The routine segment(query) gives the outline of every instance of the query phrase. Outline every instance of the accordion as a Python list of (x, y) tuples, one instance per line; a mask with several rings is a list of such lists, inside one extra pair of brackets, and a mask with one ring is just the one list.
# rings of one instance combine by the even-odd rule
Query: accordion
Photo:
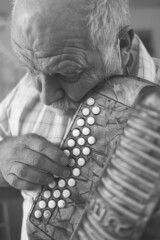
[[(27, 223), (28, 235), (30, 239), (61, 240), (68, 240), (72, 238), (74, 240), (103, 240), (129, 240), (131, 239), (138, 240), (158, 203), (158, 196), (155, 197), (155, 185), (151, 183), (160, 176), (155, 169), (159, 167), (160, 171), (160, 162), (157, 157), (148, 156), (145, 163), (143, 150), (140, 156), (141, 161), (137, 160), (137, 155), (133, 153), (139, 152), (140, 141), (135, 144), (133, 149), (131, 142), (127, 139), (120, 140), (127, 123), (128, 118), (134, 114), (135, 110), (134, 105), (139, 93), (148, 88), (160, 88), (152, 83), (139, 78), (124, 76), (116, 76), (111, 78), (102, 85), (94, 89), (87, 94), (83, 100), (74, 116), (70, 126), (67, 131), (61, 144), (61, 148), (69, 158), (69, 166), (71, 170), (71, 176), (66, 179), (60, 178), (53, 176), (53, 182), (47, 186), (42, 186), (41, 191), (37, 196), (30, 212)], [(143, 135), (139, 134), (143, 125), (141, 127), (141, 119), (136, 120), (130, 120), (133, 125), (140, 126), (135, 134), (135, 129), (131, 129), (128, 133), (130, 137), (138, 139), (143, 138), (145, 133)], [(140, 108), (138, 115), (143, 115), (150, 119)], [(121, 144), (129, 151), (119, 150)], [(105, 223), (102, 227), (101, 222), (102, 218)], [(117, 152), (118, 150), (119, 158), (115, 158)], [(150, 130), (146, 126), (146, 132)], [(152, 150), (158, 151), (158, 147)], [(149, 148), (150, 143), (145, 146)], [(149, 209), (147, 204), (152, 207)], [(115, 229), (120, 228), (119, 232)]]

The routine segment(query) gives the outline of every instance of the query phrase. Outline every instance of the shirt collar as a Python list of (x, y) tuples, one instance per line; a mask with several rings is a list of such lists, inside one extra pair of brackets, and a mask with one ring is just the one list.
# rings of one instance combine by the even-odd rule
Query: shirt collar
[(154, 62), (152, 58), (144, 46), (142, 42), (137, 35), (135, 35), (132, 46), (131, 53), (133, 59), (132, 62), (132, 63), (130, 67), (129, 65), (130, 73), (132, 76), (136, 76), (143, 79), (153, 82), (155, 82), (156, 76), (156, 71)]

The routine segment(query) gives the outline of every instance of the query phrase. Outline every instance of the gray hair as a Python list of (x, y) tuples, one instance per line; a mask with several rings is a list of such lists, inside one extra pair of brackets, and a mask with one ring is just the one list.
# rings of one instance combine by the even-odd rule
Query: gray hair
[[(112, 54), (113, 56), (113, 49), (115, 46), (118, 36), (119, 31), (124, 27), (124, 26), (129, 25), (130, 16), (129, 9), (129, 0), (86, 0), (86, 9), (88, 13), (87, 18), (87, 23), (92, 43), (92, 46), (98, 50), (99, 50), (103, 57), (104, 61), (108, 60), (107, 59), (106, 56), (111, 57)], [(13, 17), (16, 6), (19, 2), (18, 0), (12, 0), (13, 7), (12, 10), (12, 17)], [(33, 2), (36, 1), (37, 0), (33, 0)]]
[[(128, 5), (129, 0), (86, 0), (87, 6), (87, 10), (89, 10), (89, 13), (87, 18), (88, 26), (90, 30), (91, 39), (92, 39), (94, 45), (110, 45), (115, 40), (117, 33), (122, 27), (129, 24), (129, 15), (130, 17), (129, 8), (129, 3)], [(17, 0), (12, 0), (12, 6), (13, 4), (12, 13), (13, 15), (16, 6), (18, 2)]]
[(129, 5), (129, 0), (90, 0), (88, 4), (89, 13), (88, 16), (88, 20), (87, 20), (93, 45), (95, 47), (96, 47), (104, 56), (105, 52), (109, 53), (116, 43), (118, 36), (119, 31), (124, 27), (124, 26), (129, 25), (130, 18)]

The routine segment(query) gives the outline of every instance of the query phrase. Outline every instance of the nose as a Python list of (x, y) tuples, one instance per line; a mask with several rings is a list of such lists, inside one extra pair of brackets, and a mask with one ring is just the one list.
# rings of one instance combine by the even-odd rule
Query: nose
[(63, 89), (62, 89), (59, 81), (58, 80), (60, 79), (55, 79), (55, 78), (44, 74), (40, 74), (39, 77), (39, 85), (40, 97), (42, 102), (47, 105), (50, 105), (55, 102), (63, 98), (64, 94)]

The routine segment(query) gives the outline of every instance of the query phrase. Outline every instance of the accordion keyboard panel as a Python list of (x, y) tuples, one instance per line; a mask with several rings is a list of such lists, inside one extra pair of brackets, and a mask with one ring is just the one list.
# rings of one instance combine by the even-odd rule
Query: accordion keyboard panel
[(70, 176), (63, 178), (58, 178), (57, 176), (53, 176), (53, 182), (47, 186), (43, 186), (32, 207), (27, 223), (27, 227), (28, 235), (30, 240), (40, 239), (49, 240), (69, 240), (75, 231), (78, 224), (84, 213), (87, 202), (92, 197), (91, 193), (95, 190), (99, 179), (103, 172), (104, 168), (109, 162), (113, 153), (117, 148), (121, 136), (136, 98), (143, 87), (153, 85), (152, 83), (139, 78), (124, 76), (116, 76), (105, 81), (105, 85), (100, 86), (89, 93), (85, 98), (78, 109), (66, 134), (61, 144), (61, 148), (69, 158), (69, 165), (71, 172)]
[[(90, 192), (94, 189), (98, 179), (102, 172), (104, 165), (117, 146), (125, 124), (128, 118), (130, 108), (103, 95), (91, 92), (81, 105), (75, 116), (69, 131), (62, 144), (62, 149), (69, 158), (69, 166), (71, 170), (71, 175), (65, 179), (53, 176), (53, 182), (47, 186), (43, 186), (42, 190), (37, 199), (31, 211), (30, 218), (31, 223), (44, 233), (44, 239), (53, 239), (58, 240), (69, 239), (83, 213)], [(42, 239), (42, 234), (40, 231), (39, 235)]]

